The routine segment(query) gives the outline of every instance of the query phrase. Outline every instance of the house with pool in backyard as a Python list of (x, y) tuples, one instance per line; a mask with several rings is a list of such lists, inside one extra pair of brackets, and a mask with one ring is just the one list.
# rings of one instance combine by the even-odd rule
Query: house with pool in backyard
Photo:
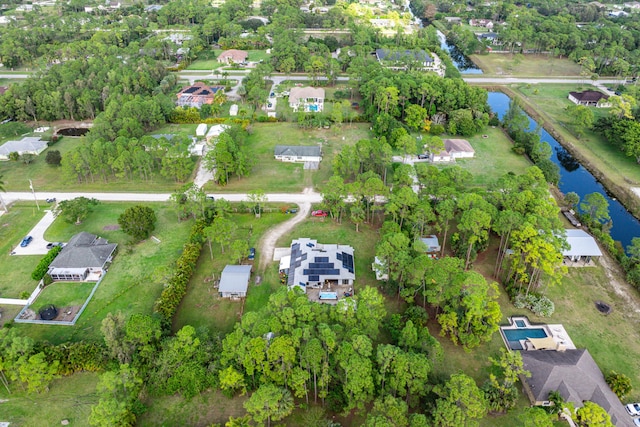
[(511, 351), (520, 351), (525, 369), (532, 375), (528, 378), (521, 378), (524, 390), (532, 405), (541, 406), (550, 406), (549, 393), (555, 391), (559, 392), (565, 402), (570, 402), (577, 408), (582, 407), (585, 401), (590, 401), (599, 405), (610, 415), (612, 424), (618, 427), (634, 427), (634, 422), (615, 393), (609, 387), (601, 371), (587, 349), (577, 349), (562, 324), (531, 324), (527, 317), (510, 317), (510, 325), (500, 327), (501, 335), (507, 348)]

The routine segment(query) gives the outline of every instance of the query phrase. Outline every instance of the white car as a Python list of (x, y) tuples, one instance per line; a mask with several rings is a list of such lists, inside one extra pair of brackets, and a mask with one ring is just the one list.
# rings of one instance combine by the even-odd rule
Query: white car
[[(631, 403), (633, 404), (629, 404), (625, 405), (625, 408), (628, 413), (632, 416), (636, 416), (640, 415), (640, 403)], [(640, 424), (636, 423), (636, 425), (640, 425)]]
[(636, 426), (640, 427), (640, 418), (634, 418), (633, 421), (635, 426)]

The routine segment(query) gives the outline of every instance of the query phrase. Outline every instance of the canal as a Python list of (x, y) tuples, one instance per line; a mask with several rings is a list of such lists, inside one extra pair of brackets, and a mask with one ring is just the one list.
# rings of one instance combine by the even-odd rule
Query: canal
[[(630, 245), (632, 238), (640, 236), (640, 221), (627, 211), (621, 203), (607, 193), (603, 185), (587, 170), (582, 166), (545, 130), (541, 129), (541, 141), (547, 142), (551, 147), (553, 152), (551, 160), (560, 167), (560, 177), (559, 188), (563, 193), (574, 192), (578, 194), (582, 200), (585, 195), (596, 192), (601, 193), (606, 199), (609, 204), (609, 211), (613, 226), (610, 232), (613, 239), (621, 242), (624, 248)], [(501, 92), (488, 92), (488, 104), (501, 120), (509, 108), (510, 98)], [(529, 130), (534, 131), (538, 125), (532, 118), (528, 116), (530, 124)]]
[(447, 41), (445, 35), (439, 30), (437, 30), (437, 34), (440, 41), (440, 47), (449, 54), (455, 67), (459, 70), (461, 74), (483, 74), (483, 71), (478, 67), (453, 44), (448, 42)]

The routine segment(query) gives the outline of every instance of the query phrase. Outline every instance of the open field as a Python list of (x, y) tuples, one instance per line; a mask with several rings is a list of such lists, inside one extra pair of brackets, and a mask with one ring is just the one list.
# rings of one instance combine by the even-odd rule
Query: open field
[(7, 421), (14, 425), (26, 427), (33, 427), (47, 425), (60, 425), (61, 421), (67, 419), (71, 425), (84, 426), (88, 425), (88, 419), (92, 405), (96, 404), (98, 400), (95, 390), (99, 375), (95, 373), (77, 373), (70, 376), (54, 380), (49, 387), (48, 392), (35, 395), (29, 395), (19, 387), (14, 386), (9, 396), (3, 386), (0, 390), (0, 399), (8, 399), (2, 403), (2, 421)]
[[(199, 58), (188, 66), (186, 70), (207, 70), (218, 69), (223, 67), (227, 67), (227, 64), (219, 63), (216, 58), (224, 51), (216, 48), (215, 50), (200, 53)], [(271, 55), (266, 53), (264, 50), (249, 50), (247, 61), (250, 62), (266, 61)], [(221, 72), (225, 70), (218, 70)]]
[(33, 202), (19, 202), (12, 205), (9, 212), (0, 216), (0, 264), (3, 268), (0, 277), (0, 297), (11, 298), (19, 298), (21, 293), (26, 292), (30, 295), (37, 285), (37, 281), (31, 279), (31, 274), (41, 259), (42, 255), (20, 256), (11, 256), (10, 254), (13, 248), (18, 245), (38, 221), (44, 216), (44, 212), (38, 210)]
[(36, 311), (45, 306), (52, 304), (57, 308), (69, 306), (79, 306), (83, 305), (96, 283), (90, 282), (54, 282), (53, 284), (46, 286), (33, 303), (32, 308)]
[[(174, 319), (173, 328), (175, 332), (185, 325), (191, 325), (195, 327), (206, 326), (213, 332), (220, 332), (225, 334), (232, 331), (234, 325), (239, 319), (244, 304), (240, 301), (233, 301), (219, 297), (217, 289), (213, 287), (213, 275), (217, 281), (226, 264), (236, 264), (238, 260), (231, 260), (228, 248), (225, 253), (221, 253), (219, 245), (213, 244), (213, 260), (210, 255), (208, 244), (204, 247), (199, 260), (197, 268), (188, 286), (186, 295), (182, 302)], [(257, 247), (258, 242), (266, 230), (290, 218), (290, 215), (284, 214), (277, 210), (272, 213), (263, 213), (260, 219), (251, 214), (233, 214), (232, 219), (238, 227), (234, 237), (238, 239), (246, 239), (250, 247)], [(247, 301), (247, 307), (251, 306), (250, 301), (256, 300), (258, 306), (263, 305), (267, 302), (261, 298), (264, 293), (263, 289), (270, 290), (273, 284), (278, 284), (277, 270), (274, 277), (263, 277), (260, 285), (256, 286), (254, 281), (256, 272), (254, 270), (249, 287)], [(271, 255), (267, 254), (256, 253), (256, 259), (252, 262), (256, 267), (259, 263), (260, 257)], [(245, 259), (243, 263), (249, 262)]]
[(117, 218), (125, 209), (134, 204), (120, 203), (101, 203), (83, 224), (77, 226), (65, 223), (58, 217), (45, 236), (53, 241), (66, 241), (74, 234), (80, 231), (88, 231), (119, 244), (118, 251), (110, 268), (83, 314), (74, 327), (62, 328), (55, 328), (45, 325), (15, 325), (24, 333), (36, 339), (45, 339), (53, 343), (80, 340), (101, 340), (100, 325), (103, 318), (110, 312), (122, 311), (126, 314), (141, 313), (151, 314), (153, 305), (162, 290), (165, 278), (170, 274), (173, 263), (179, 256), (190, 229), (192, 221), (177, 222), (174, 209), (161, 204), (144, 203), (154, 208), (158, 219), (154, 233), (161, 243), (157, 243), (150, 239), (133, 246), (128, 245), (129, 237), (119, 230), (105, 231), (104, 226), (117, 224)]
[(516, 56), (511, 54), (491, 53), (492, 54), (475, 55), (471, 55), (471, 60), (482, 69), (485, 75), (489, 76), (494, 75), (508, 75), (516, 77), (536, 76), (547, 77), (554, 77), (579, 76), (581, 66), (566, 58), (555, 58), (545, 55), (523, 55), (521, 61), (515, 60)]
[[(640, 169), (634, 158), (626, 156), (622, 151), (608, 143), (601, 135), (589, 130), (585, 131), (585, 136), (580, 139), (575, 136), (569, 117), (563, 109), (572, 103), (567, 99), (568, 91), (578, 89), (577, 85), (518, 85), (515, 92), (523, 96), (526, 102), (533, 106), (546, 122), (552, 125), (556, 131), (596, 169), (617, 185), (624, 187), (631, 185), (640, 185)], [(608, 114), (609, 109), (600, 109), (590, 106), (596, 118)]]
[[(252, 190), (261, 189), (266, 192), (298, 192), (307, 187), (314, 186), (317, 190), (332, 176), (331, 164), (334, 156), (345, 144), (354, 144), (360, 139), (369, 137), (369, 124), (363, 124), (343, 125), (341, 131), (335, 128), (327, 129), (314, 129), (306, 130), (299, 128), (295, 123), (254, 123), (252, 127), (252, 134), (246, 139), (246, 145), (257, 162), (250, 175), (240, 180), (234, 177), (231, 178), (229, 184), (223, 187), (211, 182), (207, 183), (204, 188), (206, 192), (247, 192)], [(322, 143), (323, 159), (317, 171), (303, 170), (303, 163), (287, 163), (274, 160), (273, 153), (276, 145), (317, 145)]]

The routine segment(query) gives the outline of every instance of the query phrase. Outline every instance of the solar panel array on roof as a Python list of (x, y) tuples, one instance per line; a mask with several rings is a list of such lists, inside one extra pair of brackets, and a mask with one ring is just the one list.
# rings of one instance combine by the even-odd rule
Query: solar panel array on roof
[(309, 263), (308, 267), (312, 269), (321, 268), (334, 268), (334, 263), (326, 262), (318, 262), (314, 263)]
[(208, 95), (212, 92), (206, 89), (203, 89), (200, 93), (200, 95)]
[(320, 278), (319, 279), (319, 275), (311, 275), (307, 277), (310, 282), (319, 282)]
[(347, 269), (350, 273), (354, 273), (354, 265), (353, 256), (350, 254), (343, 252), (342, 251), (342, 256), (341, 256), (343, 264), (343, 268)]
[(187, 93), (190, 94), (195, 92), (199, 90), (201, 88), (195, 87), (190, 87), (183, 91), (183, 93)]
[(336, 257), (338, 260), (342, 260), (342, 254), (338, 252), (337, 254), (336, 252)]
[(315, 257), (314, 260), (317, 263), (324, 263), (329, 262), (329, 257)]
[(330, 269), (326, 268), (328, 269), (303, 269), (303, 275), (339, 275), (341, 270), (337, 269)]

